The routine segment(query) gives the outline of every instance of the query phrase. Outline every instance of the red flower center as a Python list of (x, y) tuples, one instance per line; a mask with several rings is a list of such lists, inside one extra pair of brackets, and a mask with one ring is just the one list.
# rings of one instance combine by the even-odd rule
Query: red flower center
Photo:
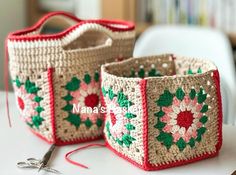
[(89, 107), (93, 108), (97, 106), (99, 102), (99, 98), (97, 94), (89, 94), (91, 95), (87, 95), (85, 98), (84, 102), (87, 107)]
[(21, 97), (17, 97), (17, 101), (19, 106), (21, 110), (24, 110), (25, 106), (23, 99)]
[(177, 116), (177, 124), (181, 127), (185, 127), (186, 129), (186, 130), (192, 125), (193, 121), (193, 113), (190, 111), (181, 111)]
[(111, 122), (113, 126), (115, 125), (117, 120), (115, 115), (113, 111), (111, 111), (110, 114)]

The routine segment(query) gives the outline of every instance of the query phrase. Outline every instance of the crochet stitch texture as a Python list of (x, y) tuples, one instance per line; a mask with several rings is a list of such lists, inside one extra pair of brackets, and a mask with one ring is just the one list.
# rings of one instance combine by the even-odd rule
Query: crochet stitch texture
[[(127, 113), (122, 113), (116, 114), (111, 111), (107, 111), (105, 119), (105, 125), (104, 132), (107, 146), (117, 154), (137, 166), (145, 170), (154, 170), (177, 166), (212, 157), (217, 155), (222, 143), (222, 108), (220, 90), (219, 74), (217, 68), (212, 62), (204, 60), (191, 58), (179, 57), (169, 54), (150, 57), (134, 58), (116, 63), (110, 63), (102, 66), (101, 76), (102, 80), (101, 86), (104, 92), (102, 94), (102, 104), (107, 107), (115, 103), (118, 107), (120, 102), (116, 102), (121, 98), (117, 95), (121, 92), (125, 99), (130, 104), (127, 109), (133, 108), (131, 117), (127, 117)], [(120, 142), (120, 138), (126, 137), (128, 133), (129, 138), (124, 142)], [(111, 133), (111, 126), (115, 127), (119, 121), (119, 125)], [(110, 98), (109, 91), (111, 91), (112, 99)], [(129, 131), (126, 127), (131, 128)]]

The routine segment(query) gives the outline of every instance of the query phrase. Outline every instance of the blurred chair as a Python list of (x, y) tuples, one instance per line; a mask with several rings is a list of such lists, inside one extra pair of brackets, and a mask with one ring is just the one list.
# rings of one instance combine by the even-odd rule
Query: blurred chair
[(135, 45), (134, 54), (135, 57), (145, 56), (157, 54), (168, 53), (173, 53), (177, 55), (208, 59), (214, 62), (217, 66), (219, 70), (221, 78), (221, 88), (223, 107), (223, 119), (224, 123), (231, 124), (235, 125), (236, 112), (235, 114), (236, 102), (236, 86), (235, 71), (233, 55), (229, 40), (222, 32), (216, 30), (194, 26), (161, 26), (157, 25), (149, 28), (140, 36)]

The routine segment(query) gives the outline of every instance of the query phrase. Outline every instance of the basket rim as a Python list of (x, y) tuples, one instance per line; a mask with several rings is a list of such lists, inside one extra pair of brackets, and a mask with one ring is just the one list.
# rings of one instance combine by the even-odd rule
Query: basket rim
[[(115, 78), (123, 79), (128, 81), (135, 80), (133, 81), (148, 80), (152, 80), (156, 79), (158, 80), (167, 79), (180, 78), (199, 77), (203, 77), (212, 73), (212, 72), (217, 70), (218, 71), (217, 67), (212, 61), (205, 59), (192, 57), (182, 56), (175, 55), (175, 54), (168, 53), (166, 54), (152, 55), (148, 56), (136, 57), (132, 57), (126, 60), (121, 61), (117, 62), (107, 63), (101, 66), (101, 71), (102, 75), (106, 75)], [(150, 59), (162, 57), (171, 57), (169, 56), (174, 56), (174, 60), (177, 59), (181, 59), (185, 60), (189, 59), (190, 60), (194, 60), (199, 62), (203, 62), (211, 67), (210, 69), (200, 74), (186, 75), (177, 75), (179, 74), (171, 75), (165, 75), (160, 77), (158, 76), (154, 77), (150, 77), (150, 76), (142, 78), (138, 77), (129, 77), (119, 76), (115, 74), (110, 73), (108, 70), (108, 68), (116, 67), (118, 66), (122, 67), (122, 66), (127, 64), (131, 64), (140, 59), (144, 60), (146, 59)]]
[[(6, 37), (11, 41), (28, 41), (43, 40), (56, 39), (60, 39), (62, 38), (77, 28), (81, 25), (89, 23), (93, 23), (98, 24), (114, 32), (127, 32), (132, 31), (136, 28), (135, 27), (134, 23), (129, 21), (115, 20), (98, 19), (86, 20), (82, 20), (69, 13), (64, 12), (60, 11), (56, 11), (58, 12), (53, 12), (49, 13), (41, 18), (37, 23), (30, 27), (24, 29), (9, 33), (10, 34)], [(54, 34), (45, 34), (28, 36), (24, 34), (26, 34), (35, 31), (41, 27), (44, 23), (47, 20), (51, 17), (55, 16), (57, 15), (66, 17), (78, 23), (74, 25), (61, 32)], [(127, 27), (117, 27), (114, 25), (122, 25)]]

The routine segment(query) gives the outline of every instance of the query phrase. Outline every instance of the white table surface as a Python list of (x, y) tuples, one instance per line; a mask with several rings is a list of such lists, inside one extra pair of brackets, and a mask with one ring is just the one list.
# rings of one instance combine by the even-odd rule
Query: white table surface
[[(60, 170), (65, 175), (140, 175), (155, 175), (153, 174), (162, 175), (185, 175), (189, 174), (194, 175), (227, 175), (232, 173), (236, 168), (236, 127), (223, 125), (223, 146), (218, 157), (213, 158), (190, 164), (178, 167), (163, 170), (148, 172), (142, 170), (134, 166), (128, 162), (122, 159), (106, 148), (91, 148), (78, 152), (72, 156), (73, 160), (77, 160), (79, 162), (89, 166), (89, 169), (84, 169), (73, 165), (65, 161), (64, 156), (67, 152), (78, 147), (85, 144), (58, 147), (52, 159), (51, 167)], [(16, 108), (13, 94), (9, 94), (10, 111), (12, 119), (13, 127), (11, 128), (8, 127), (5, 105), (5, 94), (0, 91), (0, 112), (1, 116), (0, 127), (0, 175), (28, 175), (37, 174), (37, 170), (22, 169), (16, 168), (16, 163), (30, 157), (41, 158), (49, 146), (48, 144), (36, 137), (28, 130), (23, 122), (19, 118), (19, 114)], [(50, 174), (42, 171), (38, 174)]]

